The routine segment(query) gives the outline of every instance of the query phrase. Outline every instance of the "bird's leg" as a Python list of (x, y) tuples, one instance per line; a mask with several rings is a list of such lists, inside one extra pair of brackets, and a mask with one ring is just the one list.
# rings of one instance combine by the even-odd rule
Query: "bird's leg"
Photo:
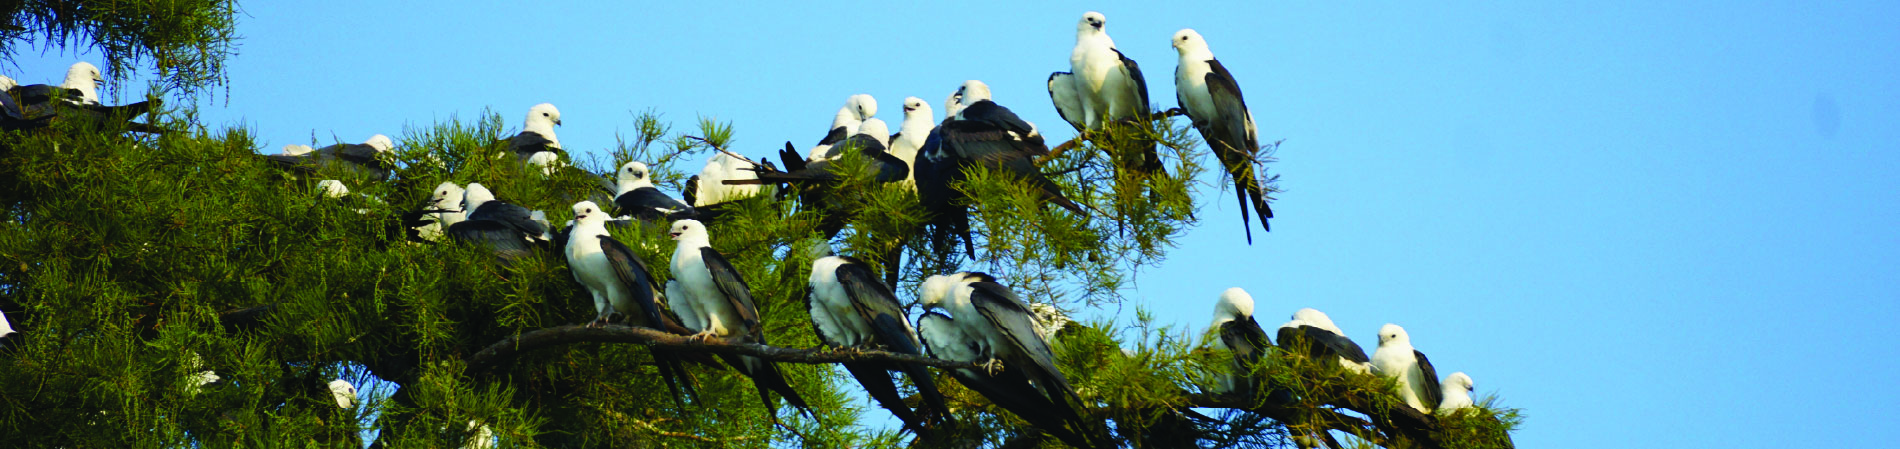
[(998, 374), (1005, 368), (1003, 363), (1000, 359), (992, 358), (980, 365), (989, 374), (993, 376)]
[(717, 333), (710, 329), (695, 334), (690, 337), (700, 343), (704, 343), (709, 340), (718, 337)]

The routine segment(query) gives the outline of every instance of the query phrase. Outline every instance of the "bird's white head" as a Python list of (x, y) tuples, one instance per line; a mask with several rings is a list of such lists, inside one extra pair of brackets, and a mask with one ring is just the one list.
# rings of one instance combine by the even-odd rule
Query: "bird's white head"
[(539, 128), (551, 130), (551, 127), (562, 124), (560, 112), (555, 106), (550, 103), (542, 103), (532, 106), (525, 120), (524, 125), (526, 128), (533, 129)]
[(958, 92), (960, 109), (965, 108), (978, 102), (992, 99), (990, 88), (983, 82), (976, 80), (967, 80), (962, 85)]
[(622, 165), (616, 174), (616, 178), (623, 192), (637, 188), (653, 186), (649, 177), (650, 173), (647, 165), (638, 161), (631, 161)]
[(881, 144), (888, 146), (890, 133), (888, 126), (882, 119), (870, 118), (862, 122), (859, 127), (857, 134), (869, 135), (877, 140)]
[(340, 198), (349, 194), (349, 189), (342, 183), (338, 180), (322, 180), (316, 185), (325, 197), (332, 198)]
[(1293, 321), (1333, 332), (1337, 334), (1344, 335), (1343, 330), (1333, 323), (1329, 316), (1322, 312), (1311, 308), (1302, 308), (1294, 313), (1292, 316)]
[(962, 273), (957, 274), (930, 276), (921, 284), (918, 299), (920, 304), (926, 309), (942, 308), (951, 290), (962, 277)]
[(462, 204), (463, 210), (469, 212), (473, 212), (484, 203), (495, 199), (494, 194), (485, 187), (478, 183), (471, 183), (466, 187)]
[(460, 209), (464, 190), (462, 187), (452, 182), (443, 182), (436, 187), (432, 194), (432, 205), (435, 209), (442, 210), (456, 211)]
[(1105, 33), (1105, 17), (1102, 13), (1094, 11), (1085, 12), (1077, 24), (1077, 28), (1078, 36), (1097, 34)]
[(849, 97), (847, 101), (847, 106), (853, 113), (857, 119), (862, 120), (875, 116), (877, 112), (877, 103), (874, 97), (868, 94), (856, 94)]
[(1409, 345), (1409, 337), (1406, 331), (1401, 327), (1395, 324), (1387, 323), (1381, 327), (1378, 336), (1380, 345), (1385, 346), (1391, 344), (1404, 344)]
[(337, 379), (328, 383), (328, 388), (333, 393), (333, 398), (340, 408), (347, 409), (353, 408), (355, 402), (357, 398), (357, 389), (350, 383), (341, 379)]
[(389, 152), (393, 150), (393, 141), (388, 136), (381, 134), (375, 134), (363, 143), (370, 146), (379, 152)]
[(934, 111), (925, 101), (920, 98), (914, 96), (905, 98), (904, 103), (904, 126), (909, 127), (911, 123), (916, 122), (926, 124), (926, 125), (934, 121)]
[(0, 76), (0, 91), (10, 90), (18, 86), (17, 81), (9, 77), (4, 76)]
[(1220, 294), (1214, 312), (1214, 320), (1212, 326), (1216, 327), (1226, 322), (1253, 317), (1254, 302), (1250, 295), (1244, 290), (1236, 286), (1225, 290)]
[(1177, 31), (1171, 39), (1171, 45), (1182, 57), (1202, 57), (1211, 59), (1212, 55), (1207, 43), (1197, 31), (1190, 28)]
[(70, 67), (61, 87), (80, 90), (83, 99), (89, 103), (98, 103), (97, 88), (104, 80), (99, 69), (91, 63), (80, 61)]
[(597, 204), (591, 201), (582, 201), (573, 205), (574, 219), (578, 224), (588, 224), (605, 223), (609, 218), (609, 214), (601, 209)]
[(961, 112), (962, 106), (961, 101), (964, 90), (960, 87), (947, 97), (944, 105), (946, 112), (946, 119), (957, 116)]
[(295, 144), (288, 144), (283, 147), (281, 154), (289, 156), (298, 156), (310, 153), (315, 150), (313, 148), (307, 145)]
[(694, 243), (705, 244), (709, 243), (709, 235), (704, 225), (699, 221), (690, 219), (674, 221), (669, 230), (669, 235), (675, 240), (685, 243)]
[(1462, 372), (1455, 372), (1445, 378), (1444, 385), (1449, 386), (1453, 386), (1468, 391), (1473, 391), (1475, 387), (1472, 379), (1466, 374)]

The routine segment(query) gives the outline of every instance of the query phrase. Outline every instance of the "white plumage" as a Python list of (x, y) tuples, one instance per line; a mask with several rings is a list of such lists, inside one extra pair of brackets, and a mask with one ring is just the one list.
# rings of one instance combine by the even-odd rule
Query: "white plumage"
[(104, 81), (99, 70), (95, 65), (82, 61), (71, 65), (60, 87), (68, 89), (74, 89), (79, 91), (82, 97), (75, 101), (83, 105), (100, 105), (100, 98), (97, 91), (98, 85)]
[(1442, 399), (1437, 408), (1438, 413), (1443, 414), (1473, 407), (1474, 403), (1471, 394), (1474, 388), (1474, 382), (1468, 375), (1462, 372), (1455, 372), (1445, 378), (1441, 385)]
[[(633, 302), (630, 287), (620, 279), (607, 255), (603, 251), (600, 237), (610, 235), (604, 225), (610, 218), (608, 213), (591, 201), (583, 201), (571, 206), (575, 215), (574, 225), (565, 244), (566, 252), (565, 256), (575, 279), (587, 288), (592, 298), (598, 315), (592, 325), (605, 324), (613, 312), (631, 315), (640, 313)], [(655, 327), (659, 323), (649, 323)]]
[(692, 206), (698, 207), (753, 197), (760, 194), (764, 186), (756, 184), (748, 185), (728, 185), (723, 181), (757, 179), (757, 172), (749, 169), (751, 164), (722, 152), (713, 155), (699, 174)]
[(1371, 358), (1373, 373), (1396, 380), (1399, 387), (1399, 395), (1407, 404), (1415, 409), (1429, 413), (1435, 409), (1438, 401), (1428, 400), (1428, 391), (1435, 393), (1437, 388), (1435, 374), (1429, 375), (1421, 364), (1417, 352), (1410, 342), (1408, 335), (1402, 327), (1388, 323), (1379, 330), (1379, 346)]
[(937, 124), (931, 107), (921, 99), (916, 97), (906, 97), (904, 104), (904, 117), (899, 129), (898, 137), (890, 143), (889, 152), (894, 156), (904, 161), (906, 165), (912, 167), (905, 180), (905, 185), (914, 190), (915, 177), (914, 168), (917, 154), (927, 141), (930, 133)]
[(1085, 129), (1099, 129), (1105, 121), (1134, 115), (1148, 107), (1142, 103), (1145, 92), (1140, 92), (1133, 76), (1123, 62), (1123, 55), (1117, 51), (1114, 43), (1105, 30), (1105, 15), (1090, 10), (1077, 22), (1076, 43), (1070, 58), (1073, 82), (1078, 83), (1075, 91), (1080, 97)]
[[(674, 222), (669, 232), (678, 243), (669, 266), (674, 278), (678, 281), (677, 298), (673, 298), (671, 303), (679, 314), (685, 326), (699, 332), (699, 337), (728, 337), (749, 332), (738, 319), (739, 315), (715, 281), (702, 251), (710, 247), (709, 235), (703, 224), (696, 220), (680, 220)], [(669, 285), (670, 292), (674, 289)]]
[(337, 379), (328, 383), (328, 388), (339, 408), (348, 409), (353, 408), (357, 400), (357, 389), (349, 382), (342, 379)]

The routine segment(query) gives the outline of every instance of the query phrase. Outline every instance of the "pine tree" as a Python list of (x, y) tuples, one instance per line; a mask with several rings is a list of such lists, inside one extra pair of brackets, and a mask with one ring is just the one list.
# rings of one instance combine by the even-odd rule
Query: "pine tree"
[[(594, 316), (590, 301), (557, 253), (500, 263), (487, 248), (455, 244), (416, 245), (391, 228), (441, 181), (480, 182), (508, 201), (546, 211), (555, 224), (570, 219), (570, 204), (596, 195), (597, 174), (634, 159), (650, 164), (657, 185), (678, 189), (689, 161), (718, 150), (742, 153), (732, 127), (707, 118), (677, 132), (656, 113), (641, 114), (617, 147), (570, 161), (578, 169), (546, 175), (523, 167), (497, 143), (505, 129), (494, 113), (410, 131), (399, 139), (394, 182), (380, 182), (338, 169), (300, 177), (265, 162), (245, 129), (206, 129), (186, 113), (160, 114), (164, 134), (131, 133), (122, 120), (71, 121), (0, 135), (0, 307), (19, 332), (0, 341), (0, 439), (15, 447), (361, 447), (365, 430), (383, 447), (453, 447), (492, 435), (504, 447), (889, 447), (1058, 447), (1062, 444), (939, 372), (938, 379), (958, 424), (923, 439), (865, 421), (869, 403), (850, 393), (860, 387), (834, 363), (865, 358), (923, 361), (942, 368), (970, 364), (886, 353), (826, 351), (813, 333), (804, 295), (822, 214), (839, 211), (802, 208), (791, 196), (763, 195), (732, 204), (712, 227), (713, 245), (746, 275), (772, 346), (701, 343), (641, 328), (576, 326)], [(821, 188), (846, 200), (849, 226), (833, 246), (897, 275), (899, 297), (909, 299), (926, 276), (956, 270), (985, 270), (1058, 317), (1121, 304), (1128, 279), (1165, 257), (1174, 239), (1194, 227), (1197, 203), (1223, 195), (1196, 188), (1208, 156), (1182, 117), (1162, 117), (1144, 125), (1119, 126), (1060, 148), (1039, 165), (1090, 212), (1086, 218), (1041, 204), (1020, 180), (974, 169), (960, 188), (968, 194), (977, 241), (975, 254), (946, 253), (925, 238), (926, 214), (910, 190), (854, 176), (855, 155), (838, 164), (844, 179)], [(1502, 447), (1519, 414), (1488, 399), (1471, 413), (1435, 417), (1405, 408), (1390, 381), (1351, 374), (1290, 352), (1270, 352), (1250, 373), (1294, 399), (1232, 398), (1200, 388), (1229, 373), (1229, 354), (1209, 350), (1200, 331), (1155, 325), (1143, 312), (1133, 323), (1048, 321), (1060, 364), (1085, 404), (1084, 413), (1118, 444), (1134, 447), (1308, 447), (1322, 439), (1386, 447)], [(74, 13), (57, 2), (22, 5), (7, 50), (31, 35), (69, 45), (77, 29), (90, 33), (116, 68), (148, 63), (186, 92), (216, 85), (229, 44), (230, 2), (193, 3), (167, 13), (187, 38), (125, 31), (117, 25), (142, 12), (91, 6)], [(657, 374), (653, 347), (699, 353), (742, 352), (778, 360), (793, 386), (817, 411), (816, 420), (760, 403), (748, 380), (727, 369), (688, 364), (696, 395), (680, 406)], [(614, 230), (653, 267), (665, 267), (673, 248), (661, 223)], [(1153, 176), (1130, 168), (1125, 153), (1142, 141), (1158, 142), (1167, 167)], [(338, 408), (324, 384), (339, 377), (366, 388), (354, 408)], [(353, 191), (346, 199), (326, 198), (315, 185), (317, 179), (339, 179)]]

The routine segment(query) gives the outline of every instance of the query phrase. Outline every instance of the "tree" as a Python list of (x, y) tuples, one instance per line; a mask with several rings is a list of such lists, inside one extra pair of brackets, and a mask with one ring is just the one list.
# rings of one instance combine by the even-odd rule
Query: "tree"
[[(592, 196), (598, 180), (585, 172), (533, 173), (500, 154), (501, 119), (487, 114), (407, 132), (393, 158), (401, 168), (390, 183), (334, 169), (309, 178), (287, 174), (257, 157), (257, 144), (241, 129), (209, 131), (182, 114), (158, 118), (172, 134), (134, 134), (113, 120), (60, 122), (41, 130), (0, 133), (0, 308), (21, 332), (0, 341), (0, 434), (29, 447), (282, 446), (355, 447), (361, 430), (375, 429), (379, 447), (434, 447), (461, 444), (487, 428), (507, 447), (761, 447), (772, 441), (809, 446), (1034, 447), (1060, 444), (942, 374), (938, 376), (959, 425), (924, 439), (865, 423), (861, 413), (872, 405), (848, 394), (858, 386), (834, 366), (840, 360), (907, 359), (947, 368), (968, 364), (872, 351), (835, 352), (818, 348), (802, 298), (821, 212), (769, 194), (735, 203), (712, 229), (713, 243), (747, 277), (773, 346), (702, 343), (634, 327), (580, 328), (595, 313), (558, 255), (539, 255), (500, 265), (485, 247), (411, 244), (389, 226), (441, 181), (482, 182), (504, 199), (548, 212), (553, 222), (566, 221), (569, 204)], [(1125, 280), (1166, 255), (1172, 239), (1195, 225), (1196, 191), (1204, 152), (1179, 118), (1162, 118), (1144, 126), (1124, 126), (1057, 152), (1041, 163), (1071, 197), (1092, 208), (1088, 218), (1041, 206), (1019, 181), (976, 170), (966, 182), (979, 242), (974, 255), (947, 255), (923, 238), (924, 213), (907, 189), (850, 178), (826, 187), (850, 200), (849, 229), (835, 241), (839, 251), (897, 271), (906, 300), (923, 277), (960, 268), (993, 272), (1031, 301), (1068, 313), (1120, 303)], [(1304, 446), (1315, 432), (1386, 447), (1493, 447), (1518, 421), (1516, 411), (1487, 403), (1472, 415), (1434, 417), (1405, 409), (1389, 381), (1347, 374), (1288, 352), (1273, 352), (1249, 374), (1294, 394), (1292, 403), (1220, 396), (1198, 388), (1227, 371), (1227, 355), (1207, 350), (1199, 332), (1155, 325), (1144, 316), (1132, 323), (1051, 321), (1059, 362), (1086, 403), (1085, 413), (1126, 446)], [(819, 412), (814, 420), (760, 405), (748, 381), (730, 371), (696, 364), (687, 368), (698, 393), (683, 407), (672, 400), (653, 363), (653, 347), (697, 353), (740, 352), (779, 360), (793, 385)], [(710, 119), (677, 133), (654, 112), (636, 118), (634, 134), (602, 156), (571, 161), (592, 173), (633, 159), (650, 163), (659, 186), (680, 186), (682, 162), (694, 154), (735, 150), (732, 128)], [(651, 266), (664, 266), (672, 251), (661, 225), (616, 230)], [(1159, 141), (1168, 170), (1152, 178), (1124, 168), (1120, 152), (1140, 140)], [(340, 377), (368, 387), (372, 376), (395, 388), (368, 391), (358, 408), (339, 409), (323, 384)], [(186, 26), (219, 48), (228, 44), (228, 16)], [(33, 30), (115, 23), (126, 18), (109, 9), (75, 22), (41, 21)], [(341, 179), (354, 193), (346, 202), (321, 196), (316, 179)], [(145, 62), (135, 52), (107, 54), (114, 65)], [(179, 80), (202, 88), (218, 78), (191, 76)], [(230, 3), (210, 3), (195, 14), (230, 10)]]

